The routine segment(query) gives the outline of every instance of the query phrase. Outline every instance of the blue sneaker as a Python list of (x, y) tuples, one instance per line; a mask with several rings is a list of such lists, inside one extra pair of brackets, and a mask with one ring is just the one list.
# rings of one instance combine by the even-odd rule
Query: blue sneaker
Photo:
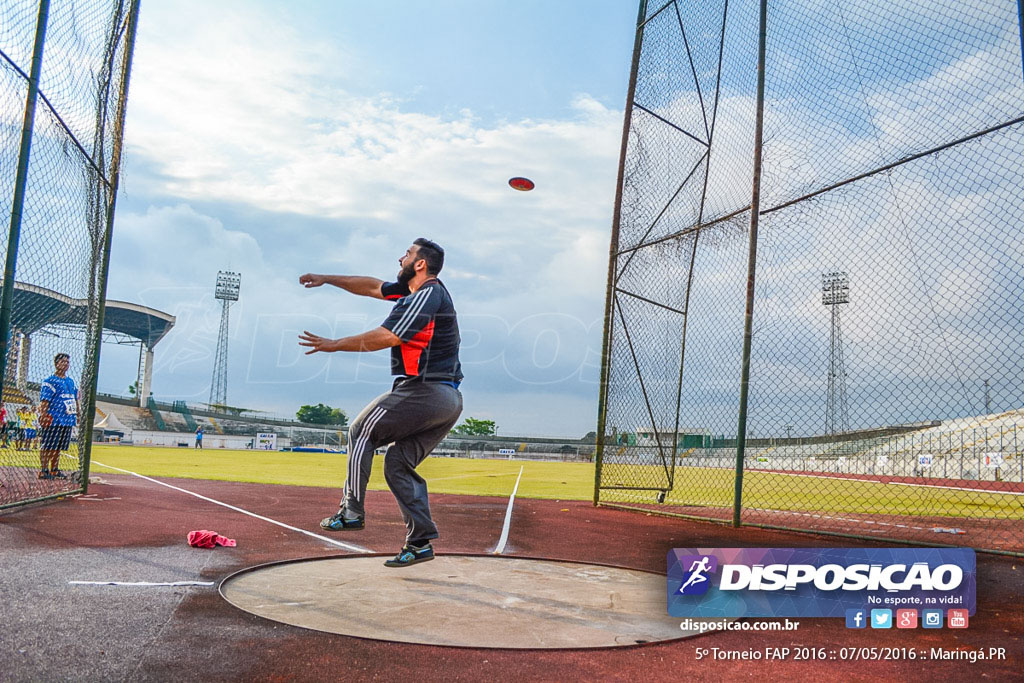
[(365, 526), (363, 517), (352, 519), (346, 519), (344, 516), (344, 509), (342, 509), (330, 517), (323, 519), (320, 523), (320, 527), (325, 530), (331, 531), (352, 530), (363, 530)]
[(424, 547), (419, 548), (406, 545), (395, 557), (385, 562), (383, 566), (390, 567), (402, 567), (435, 559), (432, 547), (429, 542)]

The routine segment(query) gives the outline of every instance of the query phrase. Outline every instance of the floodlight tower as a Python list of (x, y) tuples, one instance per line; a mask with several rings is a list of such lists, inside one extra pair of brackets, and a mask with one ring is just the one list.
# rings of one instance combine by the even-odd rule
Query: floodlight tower
[(831, 309), (831, 328), (829, 354), (828, 387), (825, 434), (835, 434), (849, 430), (846, 375), (841, 330), (840, 306), (849, 303), (849, 280), (846, 272), (838, 271), (822, 274), (822, 303)]
[(211, 406), (218, 405), (222, 406), (226, 404), (227, 398), (227, 360), (228, 344), (229, 310), (231, 304), (239, 299), (241, 274), (228, 271), (218, 271), (215, 290), (215, 298), (222, 301), (222, 310), (212, 378), (209, 402)]

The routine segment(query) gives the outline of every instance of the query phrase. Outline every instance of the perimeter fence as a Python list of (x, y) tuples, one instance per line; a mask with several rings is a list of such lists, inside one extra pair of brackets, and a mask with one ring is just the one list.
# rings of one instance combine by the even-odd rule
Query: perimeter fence
[[(0, 509), (86, 490), (88, 480), (89, 449), (103, 318), (110, 243), (121, 154), (124, 114), (139, 0), (8, 0), (0, 6), (0, 214), (10, 219), (0, 246), (5, 263), (0, 310), (0, 404), (4, 408), (0, 458)], [(67, 354), (71, 363), (66, 373), (76, 385), (53, 379), (56, 354)], [(70, 426), (70, 442), (63, 446)]]
[(641, 1), (627, 107), (609, 265), (595, 503), (725, 522), (929, 544), (963, 544), (998, 552), (1024, 553), (1024, 206), (1024, 78), (1020, 6), (1013, 2), (945, 3), (917, 0), (818, 3), (805, 0), (711, 0), (703, 2)]

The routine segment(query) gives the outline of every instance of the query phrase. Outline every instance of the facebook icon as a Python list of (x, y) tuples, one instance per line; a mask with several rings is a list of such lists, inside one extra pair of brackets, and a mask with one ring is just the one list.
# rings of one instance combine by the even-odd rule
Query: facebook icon
[(861, 629), (866, 628), (867, 623), (866, 610), (864, 609), (846, 609), (846, 627), (848, 628)]

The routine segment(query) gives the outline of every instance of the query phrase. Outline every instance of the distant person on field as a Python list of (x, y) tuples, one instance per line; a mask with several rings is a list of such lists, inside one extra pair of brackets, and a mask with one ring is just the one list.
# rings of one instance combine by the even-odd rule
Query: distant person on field
[(13, 441), (15, 442), (16, 447), (19, 436), (19, 424), (18, 411), (19, 407), (17, 406), (8, 411), (7, 433), (6, 435), (8, 442)]
[(203, 449), (203, 438), (204, 434), (203, 427), (199, 426), (196, 431), (195, 436), (195, 449)]
[(26, 408), (23, 406), (19, 406), (16, 413), (16, 446), (17, 450), (25, 450), (25, 435), (26, 413)]
[(14, 405), (8, 412), (7, 433), (8, 442), (13, 441), (16, 447), (19, 436), (18, 426), (19, 422), (18, 412), (19, 407)]
[(364, 528), (365, 495), (376, 449), (389, 444), (384, 463), (386, 480), (401, 509), (407, 529), (405, 545), (395, 557), (384, 564), (389, 567), (401, 567), (433, 559), (431, 540), (440, 536), (430, 514), (426, 482), (414, 469), (425, 459), (456, 423), (464, 405), (458, 388), (463, 378), (459, 357), (460, 334), (451, 295), (437, 277), (444, 263), (444, 250), (432, 241), (419, 237), (399, 260), (401, 268), (396, 282), (386, 283), (373, 277), (303, 274), (298, 280), (308, 288), (331, 284), (354, 294), (396, 302), (393, 309), (381, 326), (359, 335), (333, 340), (305, 332), (300, 337), (300, 345), (312, 349), (306, 352), (369, 352), (390, 348), (392, 372), (396, 377), (391, 390), (371, 402), (351, 424), (348, 437), (348, 472), (339, 511), (319, 523), (324, 530), (335, 531)]
[(26, 449), (31, 450), (35, 445), (37, 434), (38, 414), (33, 408), (26, 408), (23, 419), (24, 423), (24, 443)]
[(54, 357), (55, 373), (41, 383), (39, 408), (39, 423), (42, 428), (40, 448), (41, 469), (39, 479), (67, 478), (58, 468), (59, 454), (69, 448), (73, 429), (77, 423), (79, 395), (78, 389), (73, 379), (66, 375), (71, 361), (68, 353), (59, 353)]

